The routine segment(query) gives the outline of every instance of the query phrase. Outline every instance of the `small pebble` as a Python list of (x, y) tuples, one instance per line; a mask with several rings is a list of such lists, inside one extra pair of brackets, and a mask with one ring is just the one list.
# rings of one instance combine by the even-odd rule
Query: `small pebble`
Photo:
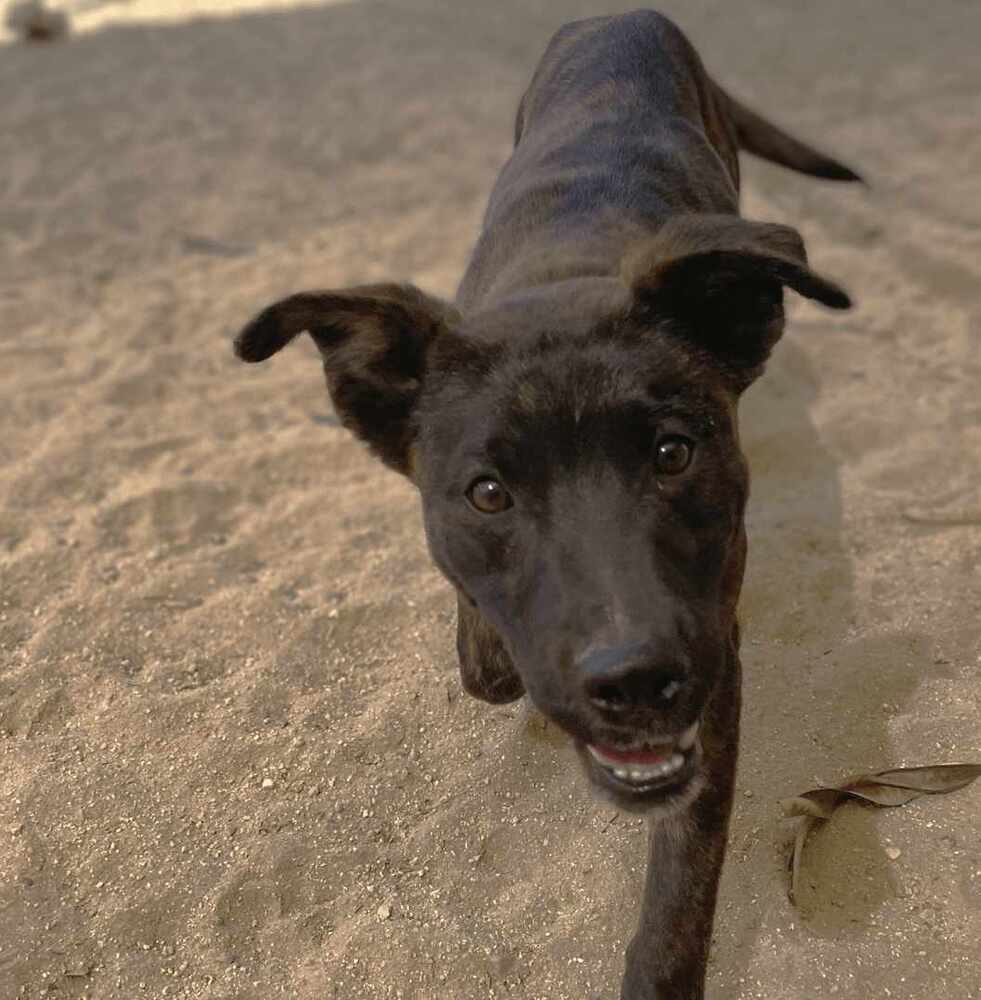
[(887, 847), (885, 850), (887, 857), (891, 860), (895, 861), (900, 857), (902, 852), (899, 848), (893, 847)]
[(392, 913), (392, 906), (388, 903), (383, 903), (378, 908), (376, 912), (379, 920), (383, 921), (390, 920)]
[(270, 789), (274, 787), (274, 782), (272, 778), (267, 777), (262, 780), (261, 785), (262, 789)]

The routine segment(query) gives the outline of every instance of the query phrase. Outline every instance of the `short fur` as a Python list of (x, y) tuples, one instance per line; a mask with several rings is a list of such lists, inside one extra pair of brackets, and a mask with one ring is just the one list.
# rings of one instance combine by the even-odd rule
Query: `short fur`
[[(293, 295), (264, 309), (239, 335), (235, 348), (244, 361), (264, 361), (302, 331), (310, 332), (322, 353), (329, 391), (340, 417), (380, 458), (418, 486), (432, 558), (458, 592), (458, 653), (465, 690), (491, 703), (527, 696), (574, 740), (589, 777), (617, 805), (651, 815), (649, 867), (639, 927), (627, 954), (623, 1000), (700, 1000), (731, 801), (738, 742), (740, 676), (737, 604), (747, 550), (743, 519), (749, 476), (738, 444), (737, 402), (782, 333), (784, 286), (835, 309), (849, 306), (847, 293), (809, 268), (800, 234), (787, 226), (746, 221), (738, 216), (740, 147), (815, 176), (854, 181), (855, 173), (771, 125), (720, 91), (679, 29), (657, 12), (643, 12), (571, 23), (554, 36), (518, 109), (515, 150), (500, 174), (454, 307), (408, 286), (385, 285)], [(625, 786), (587, 750), (591, 746), (627, 752), (657, 746), (678, 748), (697, 722), (701, 741), (687, 752), (683, 781)], [(495, 478), (512, 502), (495, 513), (483, 512), (467, 500), (472, 483)], [(686, 448), (687, 466), (666, 471), (659, 456), (663, 448)]]

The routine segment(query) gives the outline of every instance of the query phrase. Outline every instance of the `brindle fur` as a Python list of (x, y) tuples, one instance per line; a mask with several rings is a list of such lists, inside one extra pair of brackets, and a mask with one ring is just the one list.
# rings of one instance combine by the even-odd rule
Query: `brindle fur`
[[(567, 25), (551, 41), (518, 111), (515, 149), (493, 190), (480, 236), (453, 307), (408, 286), (385, 285), (298, 294), (268, 307), (239, 334), (236, 351), (247, 361), (262, 361), (307, 330), (321, 349), (329, 389), (339, 416), (383, 461), (412, 480), (421, 494), (429, 551), (458, 594), (458, 651), (465, 690), (491, 703), (528, 697), (574, 738), (588, 775), (619, 805), (651, 814), (649, 866), (639, 927), (627, 953), (623, 1000), (696, 1000), (703, 997), (706, 960), (731, 803), (738, 742), (740, 674), (736, 609), (745, 561), (744, 509), (749, 479), (738, 441), (736, 403), (782, 333), (784, 286), (838, 309), (849, 305), (845, 292), (809, 269), (801, 237), (790, 227), (745, 221), (738, 214), (740, 147), (807, 173), (842, 180), (857, 179), (850, 170), (789, 136), (728, 97), (706, 74), (695, 51), (677, 27), (658, 13), (643, 11)], [(635, 794), (613, 787), (583, 747), (672, 738), (700, 718), (702, 758), (690, 782), (669, 793)], [(682, 434), (695, 442), (695, 458), (684, 474), (666, 478), (653, 467), (653, 444), (662, 433)], [(511, 510), (483, 515), (466, 503), (467, 486), (482, 475), (498, 478), (515, 498)], [(613, 705), (595, 695), (598, 683), (617, 694)]]

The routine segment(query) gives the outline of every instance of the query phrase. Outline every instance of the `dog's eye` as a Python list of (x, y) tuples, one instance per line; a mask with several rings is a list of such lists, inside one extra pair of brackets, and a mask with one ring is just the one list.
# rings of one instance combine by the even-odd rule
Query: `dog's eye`
[(655, 451), (655, 463), (657, 471), (664, 475), (677, 475), (684, 471), (690, 464), (693, 452), (693, 445), (691, 441), (681, 436), (671, 436), (663, 438), (657, 443)]
[(489, 478), (482, 478), (475, 481), (469, 488), (467, 492), (468, 499), (473, 507), (482, 513), (493, 514), (502, 512), (512, 506), (512, 499), (510, 495), (499, 481)]

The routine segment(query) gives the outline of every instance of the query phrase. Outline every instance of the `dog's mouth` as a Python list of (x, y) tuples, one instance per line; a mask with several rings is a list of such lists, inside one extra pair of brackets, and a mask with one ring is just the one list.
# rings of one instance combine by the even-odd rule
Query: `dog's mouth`
[(700, 722), (696, 721), (673, 740), (654, 743), (636, 741), (628, 746), (610, 746), (594, 743), (585, 743), (591, 775), (598, 783), (621, 798), (630, 798), (641, 804), (652, 803), (676, 795), (684, 790), (696, 774), (701, 754), (699, 735)]

